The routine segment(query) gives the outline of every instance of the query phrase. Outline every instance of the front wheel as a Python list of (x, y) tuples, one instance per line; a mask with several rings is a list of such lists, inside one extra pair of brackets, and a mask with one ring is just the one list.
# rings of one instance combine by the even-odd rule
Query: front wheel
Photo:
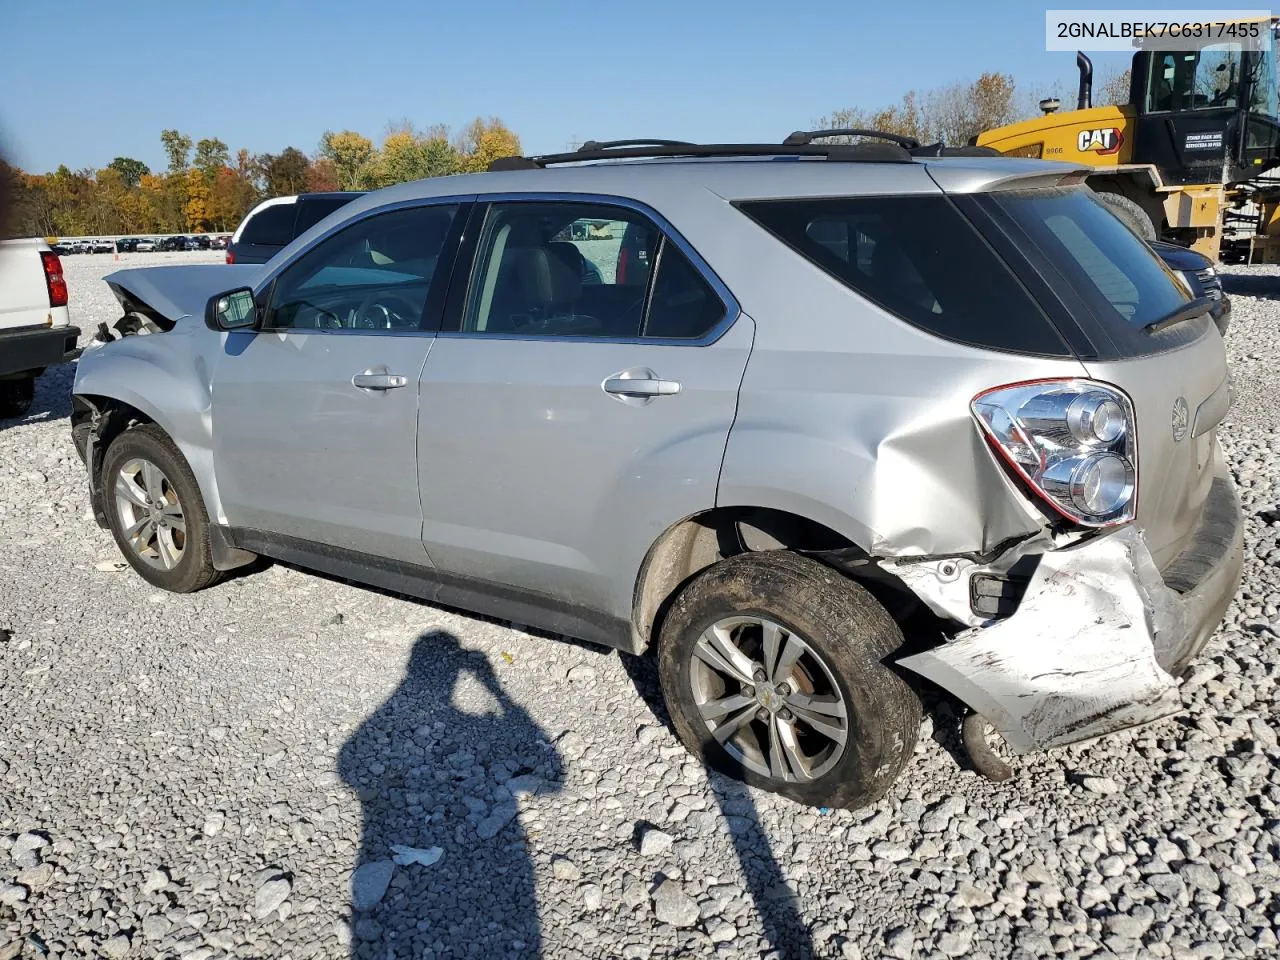
[(801, 803), (832, 807), (858, 808), (880, 798), (901, 773), (913, 753), (923, 712), (917, 696), (887, 662), (903, 643), (901, 632), (887, 612), (865, 589), (817, 561), (782, 551), (744, 554), (721, 561), (701, 573), (676, 597), (662, 625), (658, 653), (660, 680), (675, 729), (687, 747), (715, 768)]
[(158, 426), (147, 424), (125, 431), (107, 448), (102, 467), (103, 498), (111, 531), (124, 557), (139, 575), (154, 586), (177, 593), (193, 592), (216, 583), (222, 575), (213, 567), (209, 537), (209, 521), (197, 484), (187, 462), (170, 438)]

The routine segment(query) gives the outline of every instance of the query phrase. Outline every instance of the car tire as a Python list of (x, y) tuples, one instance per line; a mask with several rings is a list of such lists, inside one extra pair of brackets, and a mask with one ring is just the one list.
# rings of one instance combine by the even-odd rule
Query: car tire
[(105, 453), (101, 474), (102, 498), (112, 534), (126, 560), (143, 579), (155, 586), (175, 593), (189, 593), (209, 587), (223, 577), (212, 565), (208, 518), (198, 486), (186, 460), (168, 435), (152, 423), (126, 430), (113, 441)]
[(1158, 238), (1156, 226), (1143, 208), (1136, 202), (1120, 194), (1101, 192), (1096, 196), (1112, 213), (1134, 233), (1148, 243), (1155, 242)]
[(6, 380), (0, 380), (0, 419), (16, 418), (26, 415), (33, 405), (35, 381), (35, 377), (23, 377), (18, 379)]
[[(718, 770), (801, 803), (827, 807), (857, 808), (878, 800), (899, 776), (913, 754), (923, 713), (918, 696), (887, 662), (904, 641), (900, 629), (883, 607), (861, 586), (819, 562), (783, 550), (743, 554), (718, 562), (694, 577), (673, 600), (661, 626), (658, 650), (659, 678), (675, 730), (688, 749)], [(726, 639), (732, 645), (729, 657), (722, 654)]]

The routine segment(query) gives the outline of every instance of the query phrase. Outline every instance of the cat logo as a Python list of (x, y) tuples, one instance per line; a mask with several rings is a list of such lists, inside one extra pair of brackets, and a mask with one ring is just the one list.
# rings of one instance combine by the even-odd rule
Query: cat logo
[(1093, 151), (1100, 155), (1111, 155), (1118, 152), (1124, 140), (1123, 134), (1119, 128), (1112, 127), (1086, 130), (1081, 131), (1078, 135), (1078, 151), (1083, 152)]

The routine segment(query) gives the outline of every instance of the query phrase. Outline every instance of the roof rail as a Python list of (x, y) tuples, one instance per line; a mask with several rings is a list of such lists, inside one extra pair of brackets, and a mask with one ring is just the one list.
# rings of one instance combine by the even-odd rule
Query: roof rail
[[(912, 158), (905, 145), (896, 142), (871, 144), (832, 144), (810, 143), (769, 144), (753, 143), (725, 144), (697, 144), (680, 141), (641, 140), (603, 142), (589, 141), (576, 151), (528, 157), (505, 157), (496, 159), (489, 164), (489, 171), (502, 171), (543, 168), (553, 165), (597, 160), (655, 158), (780, 157), (812, 157), (841, 162), (909, 162)], [(885, 134), (886, 139), (902, 140), (918, 146), (913, 140)]]
[(919, 148), (921, 144), (917, 139), (907, 136), (868, 129), (852, 128), (832, 128), (812, 131), (796, 131), (787, 136), (782, 143), (786, 146), (805, 145), (815, 140), (839, 136), (877, 139), (892, 142), (908, 150)]

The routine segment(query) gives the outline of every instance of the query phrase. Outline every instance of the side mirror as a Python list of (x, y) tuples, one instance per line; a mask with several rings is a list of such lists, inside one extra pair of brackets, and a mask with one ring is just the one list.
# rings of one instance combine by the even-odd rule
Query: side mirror
[(215, 295), (208, 301), (205, 318), (206, 324), (210, 329), (224, 331), (256, 328), (258, 318), (256, 301), (252, 290), (246, 287)]

